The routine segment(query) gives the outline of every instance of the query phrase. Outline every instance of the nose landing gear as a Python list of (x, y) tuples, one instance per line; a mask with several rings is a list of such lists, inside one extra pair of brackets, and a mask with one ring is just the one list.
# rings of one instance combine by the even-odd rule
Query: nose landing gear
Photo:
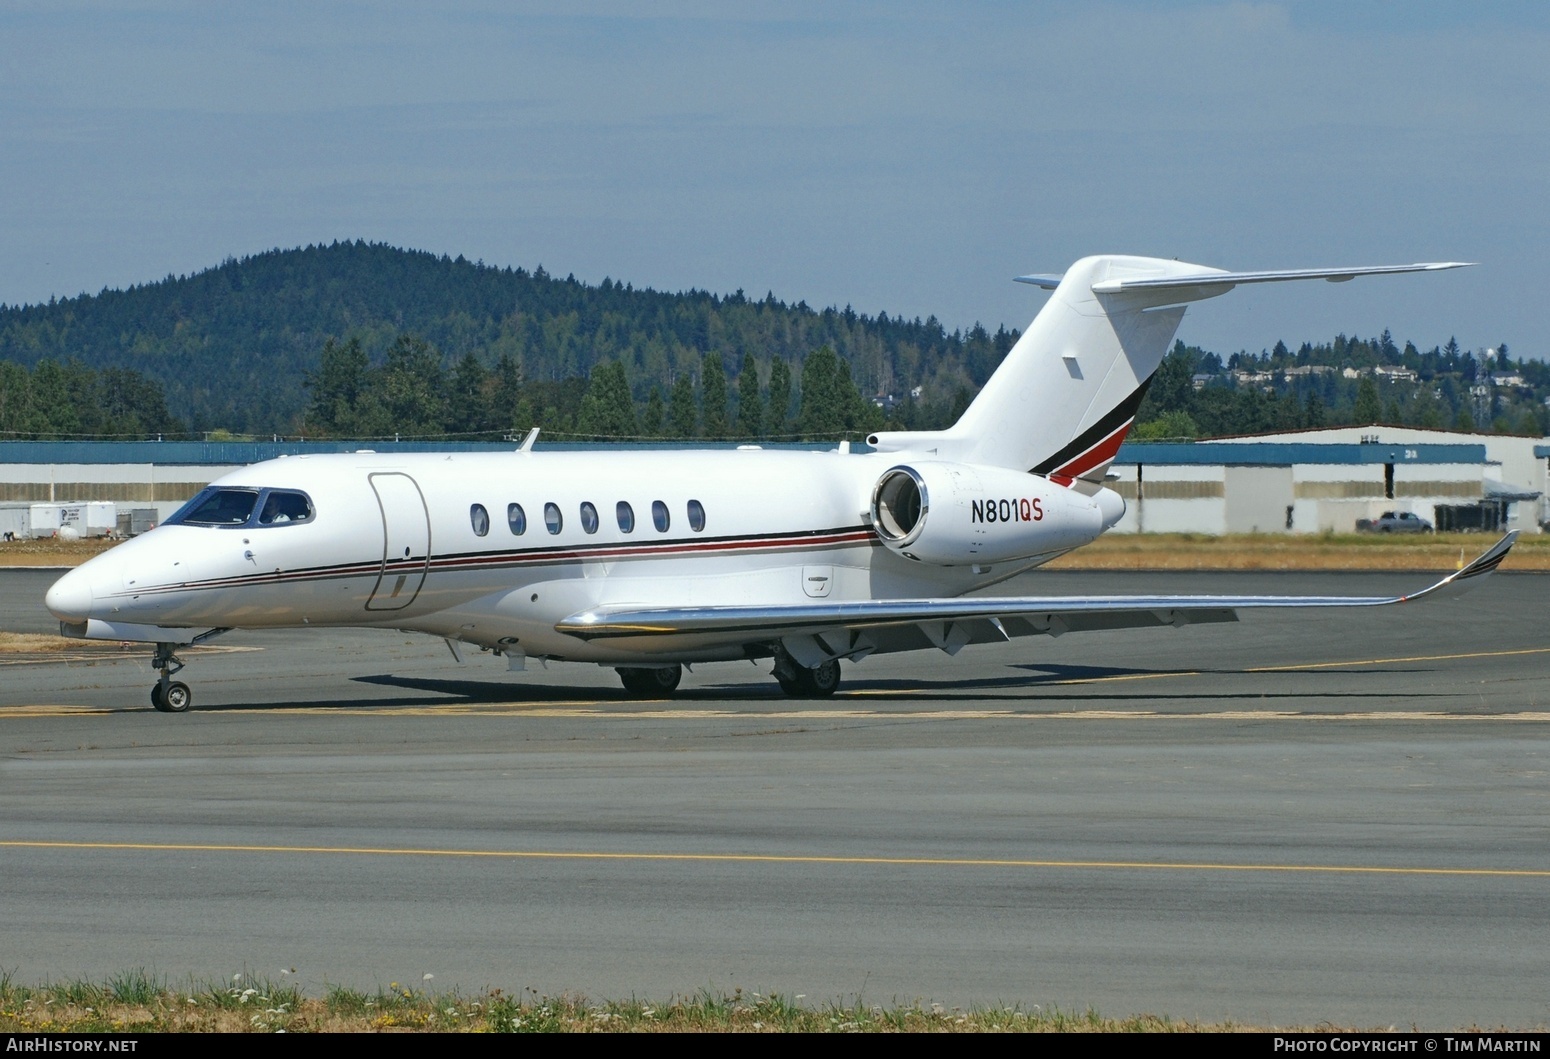
[(171, 679), (172, 675), (180, 671), (186, 665), (173, 653), (178, 645), (170, 643), (157, 643), (152, 665), (160, 670), (160, 678), (151, 690), (150, 696), (153, 707), (160, 712), (180, 713), (188, 711), (192, 705), (192, 694), (187, 684)]
[(193, 646), (230, 630), (226, 628), (216, 628), (194, 637), (186, 644), (167, 642), (157, 642), (151, 665), (160, 671), (160, 678), (150, 691), (151, 704), (158, 712), (181, 713), (189, 711), (193, 704), (191, 691), (187, 684), (170, 679), (186, 665), (174, 653), (179, 646)]

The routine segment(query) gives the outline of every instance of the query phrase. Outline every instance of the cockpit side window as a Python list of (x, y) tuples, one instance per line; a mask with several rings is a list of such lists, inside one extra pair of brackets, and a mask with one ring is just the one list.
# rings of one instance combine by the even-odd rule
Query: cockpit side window
[(313, 509), (309, 498), (301, 492), (285, 490), (268, 490), (265, 495), (258, 521), (261, 526), (275, 525), (309, 521), (313, 516)]
[(198, 494), (171, 517), (166, 520), (166, 524), (180, 524), (229, 527), (239, 527), (248, 524), (258, 503), (259, 490), (250, 489), (207, 487)]

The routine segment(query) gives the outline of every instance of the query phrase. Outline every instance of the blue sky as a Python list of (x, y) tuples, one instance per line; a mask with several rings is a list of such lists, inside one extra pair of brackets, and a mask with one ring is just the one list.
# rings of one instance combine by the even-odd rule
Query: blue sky
[(261, 4), (21, 2), (0, 5), (0, 295), (11, 305), (151, 280), (267, 249), (350, 237), (663, 289), (736, 290), (968, 324), (1024, 326), (1043, 296), (1009, 279), (1100, 251), (1151, 254), (1237, 269), (1456, 260), (1484, 263), (1461, 273), (1243, 289), (1190, 310), (1180, 336), (1221, 352), (1384, 329), (1428, 347), (1455, 335), (1469, 348), (1508, 342), (1517, 354), (1550, 355), (1550, 266), (1550, 5), (1523, 3), (627, 3)]

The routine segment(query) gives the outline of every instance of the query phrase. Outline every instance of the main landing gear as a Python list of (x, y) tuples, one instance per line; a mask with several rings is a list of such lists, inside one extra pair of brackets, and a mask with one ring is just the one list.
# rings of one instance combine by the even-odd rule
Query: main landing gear
[(616, 670), (626, 691), (635, 696), (645, 698), (667, 697), (673, 693), (680, 683), (682, 672), (682, 665), (651, 668), (621, 667)]
[(777, 655), (775, 668), (773, 674), (786, 696), (797, 698), (821, 698), (831, 696), (839, 686), (841, 677), (840, 663), (837, 659), (828, 660), (813, 668), (803, 667), (783, 652)]

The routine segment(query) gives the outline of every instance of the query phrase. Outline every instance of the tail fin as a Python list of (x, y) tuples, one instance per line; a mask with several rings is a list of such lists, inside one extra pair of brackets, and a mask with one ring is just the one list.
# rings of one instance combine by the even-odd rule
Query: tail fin
[(1124, 256), (1094, 256), (1077, 261), (1062, 277), (1022, 277), (1026, 281), (1052, 288), (1055, 292), (957, 423), (944, 432), (881, 433), (868, 439), (877, 449), (934, 451), (944, 458), (1031, 471), (1058, 480), (1100, 482), (1130, 427), (1150, 381), (1173, 340), (1188, 303), (1227, 293), (1237, 284), (1302, 279), (1341, 281), (1365, 274), (1420, 271), (1457, 267), (1456, 263), (1267, 272), (1233, 273), (1172, 260)]

